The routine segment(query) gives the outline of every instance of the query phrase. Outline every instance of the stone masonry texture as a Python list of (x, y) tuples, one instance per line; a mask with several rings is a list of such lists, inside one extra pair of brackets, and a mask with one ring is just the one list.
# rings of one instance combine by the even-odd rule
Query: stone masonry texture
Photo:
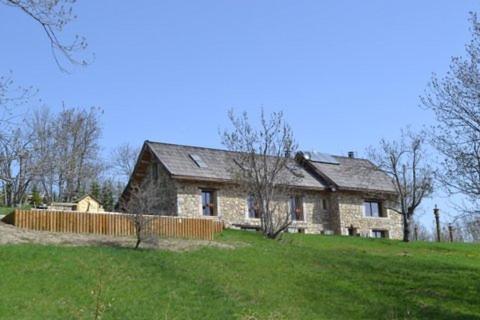
[[(333, 191), (312, 191), (298, 190), (294, 194), (303, 197), (304, 221), (293, 222), (291, 229), (302, 229), (305, 233), (316, 234), (325, 233), (343, 235), (348, 235), (348, 228), (353, 227), (360, 236), (371, 236), (371, 230), (386, 230), (390, 239), (402, 239), (402, 220), (400, 215), (387, 208), (395, 203), (395, 199), (381, 194), (374, 194), (358, 192)], [(252, 226), (261, 224), (259, 219), (249, 219), (247, 212), (247, 194), (233, 184), (180, 180), (172, 179), (162, 165), (155, 163), (158, 167), (157, 179), (150, 168), (146, 179), (152, 179), (156, 188), (159, 201), (153, 213), (167, 215), (174, 215), (188, 217), (202, 217), (202, 209), (201, 190), (207, 190), (214, 191), (217, 216), (212, 218), (223, 220), (227, 227), (238, 225)], [(380, 200), (386, 216), (381, 218), (364, 217), (364, 200)], [(289, 199), (291, 195), (285, 195), (277, 200), (280, 204), (280, 210), (283, 214), (289, 207)], [(324, 199), (328, 207), (324, 210)]]

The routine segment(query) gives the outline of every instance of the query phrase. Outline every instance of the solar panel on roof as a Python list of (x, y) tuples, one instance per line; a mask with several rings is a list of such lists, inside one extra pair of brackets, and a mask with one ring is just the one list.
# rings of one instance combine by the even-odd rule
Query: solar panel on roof
[(308, 160), (315, 162), (340, 165), (338, 164), (341, 164), (332, 156), (324, 153), (316, 152), (306, 152), (303, 154), (307, 157), (307, 161)]
[(208, 168), (208, 166), (199, 155), (195, 154), (190, 154), (190, 156), (197, 166), (201, 168)]

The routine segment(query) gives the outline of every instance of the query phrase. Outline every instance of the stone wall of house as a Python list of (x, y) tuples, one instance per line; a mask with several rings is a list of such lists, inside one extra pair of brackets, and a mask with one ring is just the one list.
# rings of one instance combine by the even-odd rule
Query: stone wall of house
[(225, 221), (227, 225), (237, 224), (245, 222), (247, 207), (247, 199), (241, 189), (232, 185), (184, 181), (177, 181), (177, 202), (178, 216), (195, 217), (203, 216), (201, 194), (202, 190), (209, 190), (214, 191), (216, 202), (216, 208), (217, 216)]
[[(371, 194), (345, 193), (337, 192), (336, 196), (338, 204), (339, 216), (339, 222), (335, 227), (335, 231), (337, 234), (348, 235), (348, 228), (353, 226), (361, 236), (370, 237), (372, 229), (388, 231), (388, 235), (390, 239), (401, 239), (403, 235), (402, 227), (403, 225), (401, 216), (388, 208), (393, 203), (394, 199), (382, 197), (381, 195)], [(382, 202), (382, 208), (387, 217), (376, 218), (370, 217), (366, 217), (364, 213), (364, 203), (365, 199), (377, 199)]]
[[(383, 208), (387, 207), (393, 201), (377, 194), (367, 194), (348, 192), (297, 191), (303, 197), (305, 221), (292, 222), (291, 230), (303, 229), (307, 233), (332, 233), (344, 235), (348, 235), (348, 228), (353, 226), (361, 236), (370, 236), (372, 229), (388, 231), (389, 238), (396, 239), (402, 239), (402, 221), (401, 216), (391, 210), (386, 210), (387, 217), (383, 218), (364, 217), (364, 199), (378, 199), (383, 201)], [(173, 180), (162, 166), (158, 164), (158, 174), (154, 174), (153, 164), (149, 169), (143, 183), (145, 185), (153, 185), (155, 190), (155, 197), (158, 201), (158, 205), (154, 206), (151, 213), (166, 215), (175, 215), (187, 217), (202, 217), (201, 189), (215, 191), (217, 217), (223, 220), (227, 227), (234, 225), (260, 225), (260, 219), (249, 219), (247, 209), (247, 193), (231, 184), (226, 184)], [(285, 195), (277, 200), (279, 204), (278, 212), (289, 212), (289, 196)], [(324, 198), (327, 202), (327, 209), (324, 209)]]
[[(304, 222), (297, 221), (293, 225), (297, 227), (301, 227), (305, 228), (306, 233), (318, 234), (323, 232), (329, 229), (330, 221), (330, 211), (332, 208), (330, 204), (329, 197), (327, 193), (317, 191), (317, 192), (310, 191), (302, 193), (304, 205), (303, 206), (305, 218)], [(327, 201), (326, 202), (326, 208), (324, 208), (323, 200)]]
[(339, 210), (340, 206), (339, 205), (339, 200), (338, 193), (334, 192), (330, 192), (328, 196), (329, 206), (328, 215), (327, 217), (328, 221), (326, 230), (331, 234), (335, 234), (339, 235), (342, 234), (341, 231), (341, 222), (340, 218), (341, 216)]
[(185, 217), (198, 217), (202, 216), (201, 190), (204, 189), (214, 190), (217, 186), (207, 183), (194, 182), (184, 181), (176, 181), (177, 199), (176, 198), (177, 215)]
[[(226, 226), (239, 225), (260, 225), (260, 220), (249, 218), (247, 210), (247, 193), (240, 188), (229, 184), (215, 184), (195, 182), (177, 181), (176, 187), (177, 193), (177, 201), (178, 215), (188, 217), (197, 217), (202, 216), (202, 207), (201, 190), (211, 190), (215, 191), (217, 216), (225, 222)], [(304, 229), (306, 233), (321, 233), (329, 223), (329, 219), (328, 210), (323, 209), (323, 198), (327, 199), (328, 204), (328, 195), (319, 192), (305, 191), (298, 194), (303, 196), (305, 221), (292, 223), (292, 229)], [(278, 207), (277, 211), (280, 216), (289, 211), (289, 196), (285, 195), (276, 200)]]
[(160, 164), (153, 161), (150, 165), (142, 182), (142, 192), (148, 192), (148, 196), (154, 199), (155, 204), (153, 204), (149, 213), (163, 215), (177, 215), (177, 193), (176, 184), (164, 167)]

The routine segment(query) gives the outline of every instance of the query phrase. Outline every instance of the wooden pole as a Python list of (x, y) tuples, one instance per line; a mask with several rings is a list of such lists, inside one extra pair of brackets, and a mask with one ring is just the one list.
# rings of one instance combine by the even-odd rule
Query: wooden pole
[(418, 241), (418, 227), (419, 226), (415, 225), (414, 230), (414, 237), (415, 241)]
[(434, 212), (435, 219), (436, 223), (437, 242), (441, 242), (441, 238), (440, 223), (440, 211), (437, 206), (438, 205), (435, 205)]
[(453, 236), (453, 228), (452, 224), (449, 224), (448, 226), (449, 234), (450, 242), (453, 242), (454, 241)]

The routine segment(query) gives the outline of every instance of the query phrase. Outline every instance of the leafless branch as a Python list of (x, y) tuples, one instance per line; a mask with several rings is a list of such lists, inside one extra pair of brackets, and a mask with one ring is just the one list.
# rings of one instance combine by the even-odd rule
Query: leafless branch
[(39, 24), (46, 35), (49, 41), (54, 59), (59, 69), (66, 73), (68, 71), (62, 62), (62, 56), (70, 65), (79, 65), (84, 66), (91, 63), (84, 59), (80, 59), (75, 55), (79, 52), (83, 52), (88, 46), (85, 38), (75, 34), (74, 40), (69, 43), (64, 42), (60, 37), (66, 25), (73, 21), (76, 17), (73, 12), (73, 6), (77, 0), (0, 0), (0, 3), (16, 8), (20, 10)]
[(403, 131), (399, 141), (388, 141), (381, 139), (379, 149), (370, 148), (369, 153), (369, 158), (377, 165), (379, 169), (390, 175), (398, 193), (400, 208), (390, 208), (394, 211), (402, 215), (404, 226), (404, 241), (410, 241), (410, 222), (414, 215), (416, 210), (425, 198), (431, 195), (433, 191), (433, 183), (434, 171), (427, 161), (424, 148), (425, 142), (425, 134), (421, 132), (416, 134), (409, 130)]
[(436, 177), (440, 184), (451, 194), (463, 194), (472, 201), (470, 210), (473, 215), (478, 209), (478, 199), (480, 195), (480, 70), (479, 66), (480, 60), (480, 24), (476, 14), (471, 13), (471, 26), (472, 39), (466, 46), (466, 57), (452, 57), (449, 71), (441, 78), (434, 74), (430, 83), (422, 99), (422, 105), (434, 112), (438, 125), (433, 130), (431, 139), (433, 144), (442, 156), (441, 170), (437, 173)]
[(292, 193), (292, 185), (302, 177), (292, 157), (295, 153), (297, 146), (294, 140), (292, 130), (284, 120), (283, 113), (273, 113), (268, 119), (262, 110), (259, 127), (254, 129), (246, 112), (237, 118), (232, 109), (228, 115), (234, 129), (222, 133), (222, 142), (232, 153), (232, 174), (247, 193), (253, 195), (259, 206), (260, 215), (263, 233), (270, 238), (276, 238), (293, 223), (288, 205), (280, 206), (281, 198)]
[(136, 242), (135, 249), (139, 248), (142, 241), (143, 241), (152, 234), (149, 234), (149, 227), (154, 219), (154, 216), (157, 212), (156, 208), (161, 201), (155, 185), (151, 180), (143, 182), (142, 186), (136, 185), (132, 185), (128, 193), (128, 201), (125, 201), (125, 205), (123, 209), (129, 214), (134, 226), (137, 240)]

